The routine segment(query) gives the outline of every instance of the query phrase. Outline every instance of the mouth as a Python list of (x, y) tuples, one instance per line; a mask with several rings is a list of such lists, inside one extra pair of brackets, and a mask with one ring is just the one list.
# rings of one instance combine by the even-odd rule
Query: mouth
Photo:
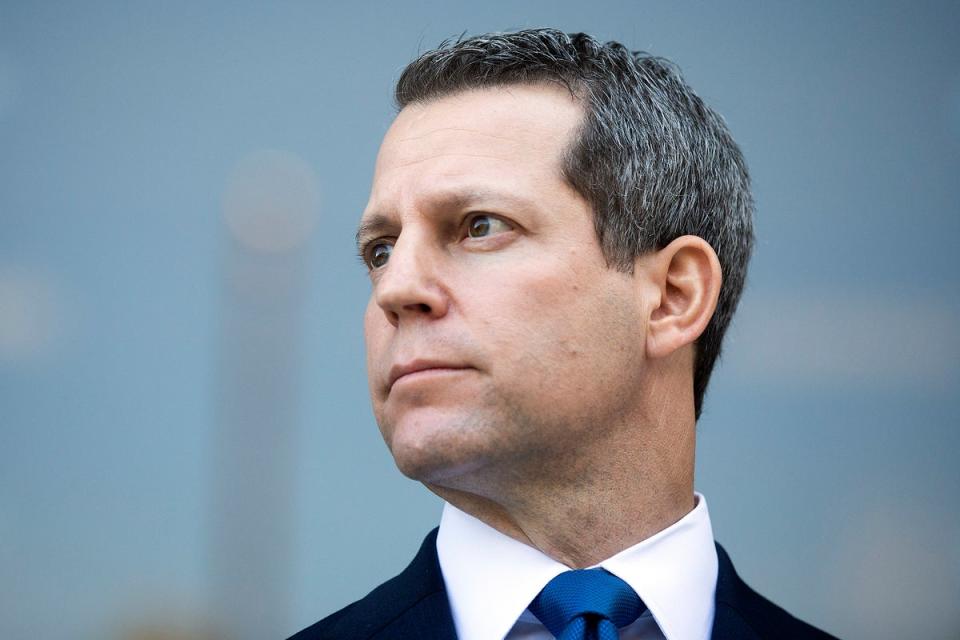
[(470, 366), (443, 361), (423, 360), (415, 360), (404, 364), (396, 365), (390, 368), (387, 387), (388, 393), (397, 382), (417, 379), (435, 375), (442, 375), (454, 372), (472, 369)]

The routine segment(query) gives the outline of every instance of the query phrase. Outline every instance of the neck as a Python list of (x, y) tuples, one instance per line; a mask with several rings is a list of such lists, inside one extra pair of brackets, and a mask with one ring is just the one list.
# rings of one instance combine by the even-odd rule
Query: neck
[(571, 568), (582, 568), (594, 565), (672, 525), (693, 509), (694, 428), (653, 430), (646, 432), (645, 442), (639, 442), (635, 432), (605, 443), (602, 455), (593, 456), (582, 450), (569, 460), (551, 464), (544, 462), (485, 470), (482, 476), (442, 484), (427, 484), (428, 488), (445, 500), (504, 534), (533, 547)]

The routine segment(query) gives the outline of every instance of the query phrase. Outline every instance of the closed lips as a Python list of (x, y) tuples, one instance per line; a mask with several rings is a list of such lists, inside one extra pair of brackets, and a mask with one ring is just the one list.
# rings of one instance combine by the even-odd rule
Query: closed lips
[(392, 388), (396, 381), (405, 376), (423, 371), (436, 370), (461, 370), (471, 368), (467, 366), (445, 362), (433, 361), (415, 361), (404, 365), (396, 365), (391, 368), (389, 376), (388, 387)]

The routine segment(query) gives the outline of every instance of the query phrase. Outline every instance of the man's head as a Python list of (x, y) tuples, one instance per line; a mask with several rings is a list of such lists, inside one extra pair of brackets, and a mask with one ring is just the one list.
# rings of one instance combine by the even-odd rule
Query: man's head
[[(484, 451), (533, 452), (511, 442), (528, 438), (548, 449), (553, 433), (559, 451), (569, 451), (570, 443), (596, 441), (598, 430), (639, 418), (637, 399), (657, 387), (656, 376), (686, 367), (691, 415), (699, 415), (705, 387), (742, 288), (752, 240), (749, 181), (743, 159), (719, 117), (707, 108), (666, 62), (579, 35), (541, 30), (471, 38), (424, 54), (405, 69), (395, 92), (401, 111), (381, 147), (370, 203), (358, 236), (374, 282), (366, 319), (369, 370), (375, 413), (401, 468), (414, 477), (435, 467), (430, 451), (443, 457), (449, 474), (484, 462)], [(396, 380), (406, 369), (431, 369)], [(462, 459), (448, 458), (451, 450), (463, 451)]]

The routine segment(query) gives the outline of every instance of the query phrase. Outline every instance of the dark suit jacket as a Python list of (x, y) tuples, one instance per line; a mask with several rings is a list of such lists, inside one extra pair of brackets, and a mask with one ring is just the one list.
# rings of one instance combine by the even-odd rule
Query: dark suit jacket
[[(296, 634), (290, 640), (456, 640), (456, 634), (436, 549), (437, 528), (428, 534), (415, 558), (403, 572), (378, 587), (365, 597)], [(713, 640), (808, 639), (829, 639), (833, 637), (795, 618), (751, 589), (739, 578), (726, 552), (717, 544), (719, 564), (715, 618), (712, 634)]]

